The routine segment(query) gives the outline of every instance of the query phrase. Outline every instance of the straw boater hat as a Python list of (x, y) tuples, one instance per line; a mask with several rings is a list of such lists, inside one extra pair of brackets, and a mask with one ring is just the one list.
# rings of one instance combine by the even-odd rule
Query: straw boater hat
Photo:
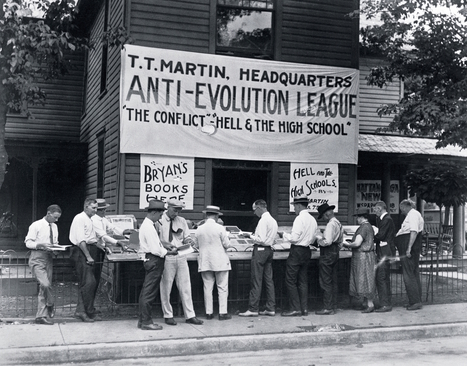
[(110, 206), (110, 204), (107, 204), (105, 199), (98, 198), (97, 200), (96, 198), (97, 206), (98, 204), (97, 208), (98, 210), (100, 209), (104, 209)]
[(149, 201), (149, 206), (145, 208), (148, 211), (154, 210), (161, 211), (165, 211), (166, 207), (164, 202), (160, 200), (153, 199)]
[(309, 201), (307, 196), (305, 195), (299, 195), (301, 196), (294, 197), (293, 202), (290, 203), (292, 204), (296, 204), (298, 203), (308, 205)]
[(318, 212), (319, 214), (318, 219), (321, 219), (324, 214), (328, 211), (330, 210), (334, 210), (335, 206), (336, 205), (329, 205), (328, 203), (324, 203), (318, 207)]
[(359, 207), (356, 212), (353, 216), (358, 216), (369, 215), (370, 213), (370, 209), (366, 207)]
[(220, 211), (220, 207), (212, 205), (207, 205), (205, 210), (201, 211), (204, 213), (214, 213), (219, 215), (223, 215), (222, 211), (221, 213)]
[(170, 207), (179, 208), (183, 209), (185, 207), (184, 203), (176, 199), (172, 198), (167, 200), (167, 206)]

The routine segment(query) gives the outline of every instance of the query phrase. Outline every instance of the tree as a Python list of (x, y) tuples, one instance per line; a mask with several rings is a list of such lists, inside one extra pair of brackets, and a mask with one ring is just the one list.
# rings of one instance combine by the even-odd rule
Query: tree
[(368, 19), (376, 20), (376, 24), (370, 25), (361, 29), (361, 48), (364, 53), (381, 57), (387, 61), (387, 65), (372, 69), (368, 78), (369, 84), (381, 87), (397, 78), (405, 81), (405, 93), (399, 103), (384, 105), (377, 110), (380, 115), (393, 115), (394, 119), (384, 131), (399, 131), (407, 135), (427, 136), (437, 138), (437, 147), (444, 147), (448, 145), (457, 145), (463, 148), (467, 148), (467, 30), (465, 0), (363, 0), (360, 13)]
[[(0, 0), (0, 145), (0, 188), (3, 183), (8, 162), (8, 155), (5, 148), (5, 131), (7, 112), (12, 111), (28, 114), (27, 105), (44, 103), (46, 95), (37, 85), (38, 80), (43, 79), (56, 78), (66, 73), (70, 69), (70, 64), (66, 57), (67, 53), (79, 50), (87, 46), (87, 40), (74, 35), (73, 21), (76, 14), (74, 10), (74, 0), (32, 0), (28, 2), (15, 2), (11, 0)], [(44, 19), (31, 18), (31, 11), (27, 6), (32, 6), (39, 11), (44, 12)]]

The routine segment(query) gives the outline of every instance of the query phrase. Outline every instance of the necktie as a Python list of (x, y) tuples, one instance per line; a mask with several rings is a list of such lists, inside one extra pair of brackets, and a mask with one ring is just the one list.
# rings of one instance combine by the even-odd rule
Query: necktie
[(50, 235), (50, 243), (53, 244), (54, 244), (53, 237), (53, 232), (51, 223), (49, 223)]
[(171, 243), (173, 239), (173, 220), (170, 220), (169, 235), (169, 242)]

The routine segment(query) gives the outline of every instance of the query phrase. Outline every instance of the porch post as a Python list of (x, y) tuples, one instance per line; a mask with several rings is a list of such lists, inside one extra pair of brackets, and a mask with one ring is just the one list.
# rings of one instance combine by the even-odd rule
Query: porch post
[(464, 205), (460, 205), (453, 208), (453, 257), (462, 258), (465, 248), (465, 242), (464, 244), (465, 238), (464, 209)]

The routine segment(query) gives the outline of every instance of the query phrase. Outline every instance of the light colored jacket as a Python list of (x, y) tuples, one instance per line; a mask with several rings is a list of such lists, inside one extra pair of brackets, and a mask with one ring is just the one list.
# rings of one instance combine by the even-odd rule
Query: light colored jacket
[(198, 266), (198, 272), (209, 271), (225, 271), (231, 269), (230, 261), (225, 249), (230, 246), (230, 241), (226, 229), (221, 225), (217, 223), (212, 219), (209, 219), (196, 230), (196, 235), (195, 240), (199, 249)]

